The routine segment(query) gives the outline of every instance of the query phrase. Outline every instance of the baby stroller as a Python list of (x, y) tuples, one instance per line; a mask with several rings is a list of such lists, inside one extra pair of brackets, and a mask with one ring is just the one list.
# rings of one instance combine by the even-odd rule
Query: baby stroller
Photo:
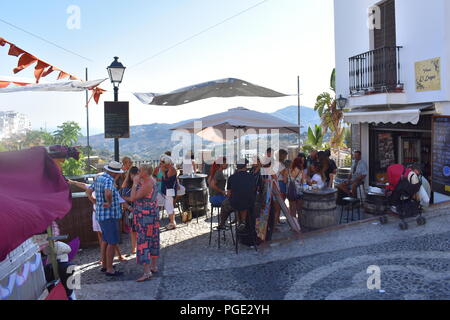
[[(416, 198), (416, 195), (419, 191), (421, 187), (421, 182), (414, 184), (407, 178), (412, 170), (408, 169), (401, 165), (394, 165), (388, 168), (389, 186), (387, 189), (387, 195), (391, 209), (391, 214), (398, 216), (401, 220), (399, 226), (401, 230), (408, 230), (408, 224), (405, 219), (415, 217), (417, 217), (416, 221), (419, 226), (426, 225), (426, 219), (422, 216), (423, 210), (419, 202)], [(389, 221), (386, 215), (380, 218), (381, 224), (385, 224)]]

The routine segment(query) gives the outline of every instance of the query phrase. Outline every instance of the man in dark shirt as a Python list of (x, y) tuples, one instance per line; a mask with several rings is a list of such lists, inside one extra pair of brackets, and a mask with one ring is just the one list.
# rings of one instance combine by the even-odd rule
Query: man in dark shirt
[(227, 188), (227, 194), (228, 198), (223, 202), (221, 209), (221, 214), (219, 228), (224, 230), (226, 221), (231, 213), (233, 212), (237, 213), (238, 221), (238, 230), (245, 229), (245, 222), (247, 218), (248, 211), (254, 206), (256, 198), (256, 184), (255, 177), (251, 174), (247, 172), (247, 167), (248, 161), (246, 160), (237, 165), (237, 171), (228, 179)]

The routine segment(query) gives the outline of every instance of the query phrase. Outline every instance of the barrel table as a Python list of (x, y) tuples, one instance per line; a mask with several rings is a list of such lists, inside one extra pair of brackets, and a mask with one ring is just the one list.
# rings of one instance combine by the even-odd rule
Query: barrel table
[(181, 184), (185, 187), (186, 193), (183, 198), (182, 202), (182, 206), (183, 210), (191, 210), (193, 217), (196, 217), (206, 215), (208, 208), (208, 190), (206, 182), (207, 175), (201, 174), (194, 175), (185, 175), (179, 176), (179, 180)]
[(336, 186), (348, 180), (351, 173), (351, 168), (338, 168), (337, 171), (334, 182)]
[(299, 219), (300, 224), (303, 229), (310, 230), (317, 230), (333, 226), (338, 225), (340, 216), (338, 212), (336, 203), (337, 197), (337, 189), (321, 189), (323, 190), (309, 191), (310, 190), (304, 191), (303, 204), (303, 211)]
[(93, 232), (92, 219), (93, 206), (84, 192), (80, 193), (72, 193), (72, 208), (68, 214), (62, 219), (57, 222), (60, 229), (60, 233), (63, 235), (68, 235), (69, 237), (68, 242), (76, 238), (80, 238), (80, 248), (86, 248), (98, 246), (98, 239), (97, 234)]
[(384, 215), (388, 212), (389, 206), (389, 202), (387, 197), (383, 194), (368, 192), (366, 197), (365, 206), (365, 212), (370, 214), (377, 215)]

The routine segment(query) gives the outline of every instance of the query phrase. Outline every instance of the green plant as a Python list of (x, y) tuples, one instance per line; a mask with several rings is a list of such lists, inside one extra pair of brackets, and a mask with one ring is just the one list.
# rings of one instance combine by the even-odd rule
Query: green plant
[(55, 144), (58, 144), (71, 147), (72, 146), (74, 146), (76, 142), (77, 142), (81, 135), (81, 128), (78, 123), (77, 123), (73, 121), (69, 121), (71, 122), (66, 122), (56, 128), (59, 129), (53, 133), (54, 141)]
[(305, 151), (305, 147), (309, 149), (309, 148), (314, 149), (320, 149), (323, 147), (323, 143), (324, 135), (322, 129), (319, 125), (315, 125), (314, 129), (313, 130), (310, 126), (308, 129), (308, 137), (303, 148)]
[(83, 155), (81, 152), (80, 157), (78, 161), (72, 158), (68, 159), (63, 163), (62, 168), (63, 175), (69, 177), (82, 175), (86, 173), (86, 163)]

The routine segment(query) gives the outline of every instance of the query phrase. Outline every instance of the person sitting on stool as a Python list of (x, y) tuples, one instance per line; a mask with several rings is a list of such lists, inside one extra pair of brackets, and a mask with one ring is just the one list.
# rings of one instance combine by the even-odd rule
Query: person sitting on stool
[(352, 170), (350, 175), (348, 181), (344, 182), (337, 186), (338, 189), (349, 196), (357, 198), (357, 189), (359, 185), (363, 184), (368, 174), (368, 168), (366, 162), (362, 158), (362, 153), (359, 151), (354, 151), (354, 161), (352, 166)]
[(244, 231), (246, 227), (246, 222), (249, 209), (253, 208), (256, 198), (256, 182), (254, 176), (247, 171), (248, 160), (240, 160), (237, 165), (237, 171), (228, 179), (227, 190), (227, 199), (222, 203), (221, 210), (219, 229), (225, 229), (225, 224), (231, 213), (236, 212), (237, 213), (238, 227), (237, 227), (240, 232)]

